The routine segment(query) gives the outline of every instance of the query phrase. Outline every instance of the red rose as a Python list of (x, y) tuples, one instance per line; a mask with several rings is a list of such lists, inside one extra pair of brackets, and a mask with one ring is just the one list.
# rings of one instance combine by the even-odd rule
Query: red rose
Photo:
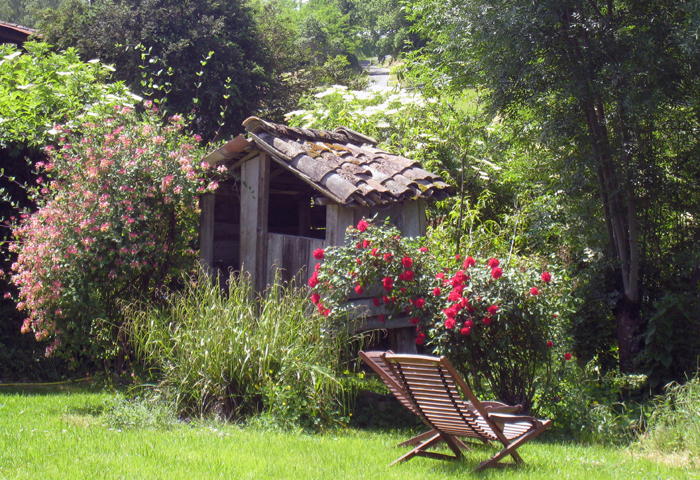
[(493, 269), (497, 267), (499, 267), (500, 263), (498, 259), (494, 258), (492, 258), (488, 260), (488, 266)]
[(406, 274), (402, 273), (398, 275), (398, 280), (403, 281), (405, 280), (405, 275)]
[(373, 256), (377, 256), (378, 254), (378, 250), (377, 248), (373, 248), (371, 251), (371, 255)]
[(469, 335), (471, 331), (471, 329), (470, 328), (465, 326), (460, 331), (461, 334), (465, 336)]
[(401, 287), (400, 290), (401, 293), (405, 293), (406, 292), (406, 288), (405, 287)]
[(368, 223), (363, 219), (364, 220), (360, 220), (357, 226), (357, 228), (360, 232), (364, 232), (368, 227)]
[(474, 322), (470, 319), (468, 319), (465, 323), (465, 327), (472, 328), (474, 326)]
[(453, 319), (455, 318), (447, 318), (445, 322), (445, 328), (449, 330), (454, 328), (456, 323), (457, 322)]
[(447, 299), (449, 302), (453, 302), (460, 301), (461, 297), (461, 295), (460, 293), (456, 291), (451, 291), (447, 298)]
[(380, 305), (380, 299), (378, 298), (373, 298), (373, 303), (375, 307), (379, 307)]
[(442, 293), (440, 288), (438, 287), (437, 287), (433, 290), (433, 294), (436, 296), (438, 296)]
[(572, 354), (570, 353), (565, 353), (564, 357), (566, 361), (568, 361), (572, 358)]
[(444, 279), (445, 277), (445, 273), (441, 272), (439, 273), (434, 277), (437, 279)]
[(550, 273), (546, 271), (542, 273), (541, 277), (544, 282), (548, 284), (550, 283), (551, 279), (552, 278)]
[(419, 321), (420, 322), (419, 318), (414, 318), (416, 317), (410, 319), (411, 326), (412, 325), (418, 325)]
[(320, 260), (324, 258), (324, 250), (321, 248), (319, 248), (313, 251), (313, 257), (318, 260)]
[(455, 259), (458, 260), (460, 259), (460, 255), (458, 253), (456, 256), (455, 254)]
[(476, 264), (475, 259), (470, 256), (468, 256), (463, 264), (463, 268), (466, 269)]
[(421, 332), (416, 337), (416, 344), (419, 345), (423, 345), (425, 337), (425, 334)]
[(390, 277), (384, 277), (382, 280), (383, 288), (388, 292), (392, 290), (393, 286), (393, 279)]
[(364, 293), (364, 290), (360, 284), (357, 284), (354, 289), (357, 294), (361, 294)]
[(535, 296), (539, 295), (539, 292), (537, 288), (536, 287), (532, 287), (530, 290), (531, 295)]
[(547, 347), (550, 348), (554, 347), (553, 346), (553, 342), (552, 341), (548, 341), (547, 343)]
[(487, 312), (491, 315), (493, 315), (499, 310), (499, 306), (494, 304), (495, 305), (492, 305), (487, 308)]
[(424, 253), (426, 253), (428, 251), (427, 247), (420, 247), (420, 249), (419, 250)]
[(370, 241), (366, 239), (363, 239), (362, 243), (362, 247), (364, 248), (368, 248), (370, 245)]
[(359, 257), (358, 259), (357, 257), (356, 262), (358, 265), (362, 265), (362, 261)]
[(404, 257), (401, 261), (402, 265), (407, 269), (411, 268), (413, 261), (410, 257)]
[(389, 262), (391, 262), (393, 259), (393, 254), (389, 253), (385, 253), (383, 259), (384, 257), (384, 261)]
[(414, 280), (414, 272), (410, 270), (407, 270), (404, 274), (404, 280), (409, 282)]
[(311, 299), (312, 303), (317, 304), (320, 302), (320, 295), (316, 292), (314, 292), (311, 297)]
[(486, 318), (482, 318), (484, 319), (482, 320), (485, 325), (489, 325), (491, 323), (492, 319), (488, 317), (484, 317)]
[(458, 293), (461, 295), (463, 295), (464, 287), (464, 285), (456, 285), (453, 287), (453, 291)]
[(321, 266), (321, 263), (317, 263), (315, 267), (316, 272), (317, 271), (320, 270)]
[(385, 295), (382, 298), (383, 303), (389, 305), (391, 301), (389, 297)]
[(416, 308), (421, 309), (425, 306), (425, 300), (421, 298), (415, 300), (414, 305)]
[(449, 318), (453, 318), (457, 315), (458, 311), (456, 307), (454, 305), (443, 310), (443, 313)]
[(330, 313), (330, 310), (329, 309), (325, 309), (323, 313), (323, 314), (326, 318)]
[(492, 270), (491, 274), (494, 279), (497, 279), (501, 277), (503, 273), (502, 269), (498, 267), (493, 269)]
[(380, 322), (384, 323), (385, 321), (385, 316), (381, 314), (378, 317), (380, 321)]
[(461, 270), (460, 270), (455, 273), (455, 275), (453, 279), (453, 286), (455, 286), (463, 284), (467, 279), (467, 277), (465, 273)]
[(467, 298), (465, 297), (463, 297), (460, 301), (460, 306), (463, 307), (469, 307), (469, 303)]
[(308, 285), (312, 288), (313, 288), (319, 283), (317, 275), (318, 275), (318, 272), (315, 271), (313, 275), (309, 278)]
[(558, 315), (556, 313), (552, 315), (555, 317), (553, 318), (557, 318)]

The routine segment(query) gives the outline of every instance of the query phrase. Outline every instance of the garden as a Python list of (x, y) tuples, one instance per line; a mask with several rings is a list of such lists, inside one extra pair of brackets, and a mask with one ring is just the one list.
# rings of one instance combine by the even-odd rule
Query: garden
[[(354, 6), (312, 1), (296, 10), (283, 2), (234, 2), (224, 10), (205, 0), (188, 12), (167, 11), (183, 40), (164, 46), (143, 30), (140, 44), (114, 37), (108, 22), (148, 13), (128, 2), (84, 4), (65, 0), (53, 24), (45, 14), (37, 26), (60, 50), (39, 39), (0, 48), (0, 192), (2, 196), (2, 295), (0, 309), (0, 478), (40, 477), (451, 478), (466, 475), (501, 449), (490, 443), (472, 445), (457, 462), (420, 458), (388, 466), (410, 448), (396, 445), (430, 429), (389, 392), (391, 386), (357, 357), (361, 350), (387, 350), (395, 321), (409, 325), (417, 354), (445, 357), (479, 400), (520, 406), (519, 415), (552, 421), (544, 433), (517, 448), (525, 464), (475, 473), (484, 478), (700, 478), (700, 244), (697, 117), (697, 12), (684, 5), (642, 6), (627, 2), (576, 4), (491, 9), (490, 2), (409, 1), (401, 9), (401, 40), (379, 33), (379, 11), (399, 7), (360, 1)], [(342, 125), (379, 141), (376, 147), (416, 161), (454, 187), (455, 196), (428, 203), (426, 236), (405, 238), (391, 221), (368, 216), (351, 223), (343, 243), (316, 249), (303, 282), (277, 280), (259, 292), (246, 272), (230, 271), (215, 280), (199, 260), (200, 196), (216, 192), (232, 173), (201, 160), (242, 130), (239, 122), (250, 114), (308, 129), (332, 130)], [(365, 91), (366, 77), (352, 69), (359, 56), (391, 54), (400, 88)], [(251, 18), (246, 30), (207, 36), (225, 15)], [(92, 17), (93, 43), (70, 28)], [(240, 76), (231, 75), (220, 58), (240, 60)], [(356, 327), (373, 315), (384, 328), (366, 331)], [(200, 10), (196, 29), (179, 29)], [(375, 22), (362, 36), (350, 27)], [(449, 453), (448, 442), (434, 451)]]

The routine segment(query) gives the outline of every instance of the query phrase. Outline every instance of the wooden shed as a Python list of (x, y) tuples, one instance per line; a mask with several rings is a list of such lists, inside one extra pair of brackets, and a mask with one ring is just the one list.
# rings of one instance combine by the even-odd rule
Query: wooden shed
[[(440, 200), (455, 194), (453, 188), (436, 175), (422, 169), (419, 163), (378, 149), (376, 140), (341, 126), (333, 132), (289, 127), (250, 116), (243, 124), (247, 132), (205, 157), (204, 161), (221, 170), (226, 169), (230, 174), (214, 193), (203, 196), (200, 241), (201, 257), (211, 268), (226, 271), (230, 269), (248, 271), (257, 290), (261, 290), (271, 283), (279, 268), (283, 280), (289, 280), (302, 271), (304, 281), (318, 262), (312, 255), (313, 250), (343, 243), (347, 226), (355, 225), (364, 217), (388, 218), (407, 237), (423, 236), (426, 229), (425, 201)], [(363, 328), (409, 328), (409, 321), (393, 321), (384, 325), (369, 317)]]

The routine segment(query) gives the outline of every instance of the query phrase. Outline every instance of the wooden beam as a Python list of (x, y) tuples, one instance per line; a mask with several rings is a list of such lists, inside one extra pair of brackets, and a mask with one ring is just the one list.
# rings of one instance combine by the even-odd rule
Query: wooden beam
[(269, 185), (268, 175), (270, 164), (270, 156), (262, 151), (259, 156), (251, 159), (242, 165), (241, 174), (242, 185), (241, 192), (241, 228), (240, 251), (241, 271), (247, 271), (256, 290), (261, 291), (265, 286), (266, 280), (268, 213)]
[(334, 246), (344, 244), (345, 238), (345, 233), (348, 226), (355, 225), (354, 209), (335, 204), (331, 204), (326, 207), (326, 246)]

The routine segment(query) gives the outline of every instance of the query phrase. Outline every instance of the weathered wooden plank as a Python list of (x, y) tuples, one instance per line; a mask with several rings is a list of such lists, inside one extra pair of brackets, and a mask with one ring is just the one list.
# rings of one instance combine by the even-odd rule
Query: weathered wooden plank
[(243, 164), (241, 168), (241, 177), (243, 184), (241, 191), (241, 208), (240, 212), (241, 230), (240, 255), (241, 269), (250, 272), (251, 280), (255, 288), (260, 291), (264, 288), (264, 284), (266, 280), (267, 260), (267, 242), (269, 183), (268, 175), (271, 157), (262, 151), (260, 155)]
[(403, 236), (408, 237), (417, 237), (422, 235), (421, 228), (421, 210), (417, 201), (408, 201), (403, 204), (402, 224), (401, 229)]
[(331, 204), (326, 207), (326, 246), (333, 246), (345, 244), (345, 233), (348, 226), (355, 225), (354, 218), (354, 212), (352, 208), (343, 207), (337, 204)]
[(267, 283), (272, 284), (279, 269), (280, 278), (284, 281), (290, 281), (294, 279), (299, 284), (305, 284), (308, 275), (318, 261), (313, 258), (313, 251), (323, 247), (324, 241), (320, 239), (268, 233), (267, 270)]
[(205, 194), (200, 197), (201, 220), (200, 223), (200, 258), (210, 269), (213, 265), (214, 241), (214, 216), (215, 198), (213, 194)]

